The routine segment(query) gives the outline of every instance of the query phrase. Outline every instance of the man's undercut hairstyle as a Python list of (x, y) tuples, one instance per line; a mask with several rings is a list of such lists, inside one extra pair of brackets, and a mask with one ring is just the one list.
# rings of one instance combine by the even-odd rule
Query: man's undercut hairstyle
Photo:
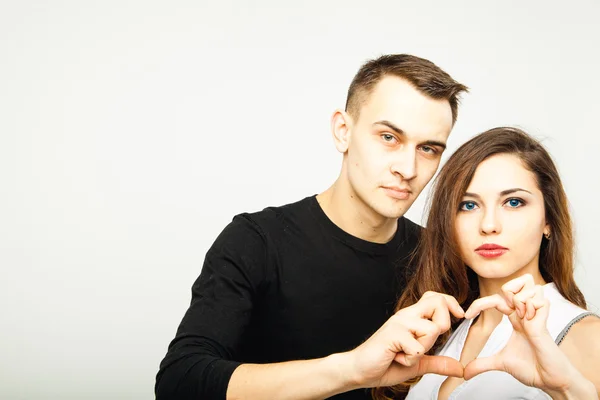
[(368, 61), (363, 65), (355, 76), (349, 88), (346, 103), (346, 111), (354, 118), (358, 119), (362, 105), (366, 102), (376, 84), (386, 76), (394, 76), (406, 80), (420, 92), (434, 99), (444, 99), (449, 102), (452, 112), (453, 125), (456, 122), (459, 102), (459, 95), (463, 92), (468, 92), (468, 88), (454, 80), (451, 76), (429, 60), (406, 54), (393, 54), (391, 55), (384, 55), (376, 59)]

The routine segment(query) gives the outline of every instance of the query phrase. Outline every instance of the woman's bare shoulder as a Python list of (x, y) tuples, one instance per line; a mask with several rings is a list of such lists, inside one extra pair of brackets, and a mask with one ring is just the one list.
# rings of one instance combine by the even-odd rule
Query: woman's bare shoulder
[(598, 391), (600, 391), (600, 376), (597, 372), (600, 368), (600, 317), (593, 315), (588, 315), (573, 325), (560, 345), (561, 350), (566, 354), (573, 365), (589, 380), (594, 383)]

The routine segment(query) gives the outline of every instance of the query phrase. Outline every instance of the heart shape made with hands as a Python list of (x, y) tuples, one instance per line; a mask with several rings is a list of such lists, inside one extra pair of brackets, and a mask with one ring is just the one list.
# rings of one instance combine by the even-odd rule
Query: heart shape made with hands
[(464, 369), (464, 378), (468, 380), (475, 376), (487, 371), (498, 370), (509, 373), (521, 381), (525, 380), (529, 383), (537, 383), (536, 375), (530, 373), (531, 367), (537, 365), (538, 353), (550, 344), (556, 347), (546, 327), (549, 308), (549, 303), (544, 297), (542, 286), (535, 284), (532, 275), (528, 274), (505, 283), (502, 288), (502, 293), (480, 298), (474, 301), (465, 313), (465, 318), (470, 319), (477, 317), (481, 312), (490, 309), (495, 309), (508, 316), (513, 328), (513, 332), (506, 346), (498, 353), (492, 356), (483, 358), (476, 358), (468, 363)]
[[(456, 376), (461, 367), (464, 379), (468, 380), (484, 372), (495, 370), (507, 372), (525, 385), (536, 387), (545, 390), (563, 387), (567, 381), (572, 366), (566, 356), (557, 346), (547, 330), (546, 324), (549, 312), (549, 302), (544, 297), (542, 285), (535, 285), (532, 275), (527, 274), (503, 284), (502, 293), (480, 298), (474, 301), (462, 317), (469, 319), (477, 317), (482, 311), (494, 308), (508, 316), (513, 328), (513, 332), (505, 347), (495, 355), (483, 358), (476, 358), (463, 367), (459, 361), (451, 359), (452, 365), (445, 370), (453, 372), (447, 376)], [(446, 302), (446, 310), (460, 318), (456, 310), (457, 301), (451, 296), (428, 291), (422, 298), (441, 296)], [(448, 363), (448, 357), (442, 356), (430, 356), (423, 369), (427, 370), (434, 361)], [(435, 322), (435, 312), (423, 316)], [(445, 332), (450, 326), (441, 326), (439, 332)], [(431, 345), (431, 340), (427, 343)], [(400, 363), (406, 365), (398, 359)]]

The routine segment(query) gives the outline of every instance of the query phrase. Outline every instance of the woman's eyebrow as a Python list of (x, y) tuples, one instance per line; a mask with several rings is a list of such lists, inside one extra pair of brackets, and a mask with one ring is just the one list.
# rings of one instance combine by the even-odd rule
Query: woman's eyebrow
[[(525, 189), (519, 188), (512, 188), (500, 192), (500, 195), (503, 196), (517, 192), (522, 191), (532, 194), (531, 192)], [(474, 198), (481, 199), (481, 196), (475, 193), (466, 192), (463, 197), (472, 197)]]
[(508, 189), (501, 192), (500, 193), (501, 196), (503, 196), (517, 192), (522, 191), (532, 194), (531, 192), (525, 189), (519, 188), (511, 188), (513, 189)]

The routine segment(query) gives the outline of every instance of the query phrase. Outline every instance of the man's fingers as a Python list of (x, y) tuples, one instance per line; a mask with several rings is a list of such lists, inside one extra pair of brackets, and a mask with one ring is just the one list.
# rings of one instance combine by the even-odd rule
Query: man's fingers
[(423, 294), (422, 298), (429, 298), (435, 296), (439, 296), (443, 298), (449, 311), (458, 318), (464, 318), (464, 314), (465, 312), (458, 302), (453, 296), (441, 293), (429, 291)]
[(422, 353), (417, 355), (411, 355), (404, 353), (397, 353), (395, 357), (394, 356), (394, 361), (403, 366), (407, 367), (411, 367), (417, 365), (420, 359), (424, 356)]
[(422, 318), (429, 319), (439, 326), (441, 332), (447, 331), (451, 326), (451, 322), (450, 313), (451, 313), (460, 318), (464, 318), (464, 312), (462, 308), (455, 298), (451, 296), (434, 292), (426, 292), (416, 305), (417, 316)]
[(401, 330), (393, 332), (394, 338), (393, 351), (397, 353), (395, 360), (401, 364), (407, 366), (415, 365), (410, 361), (414, 358), (406, 358), (406, 355), (411, 356), (423, 355), (426, 351), (422, 344), (414, 338), (413, 334), (406, 330)]
[(405, 321), (404, 325), (414, 335), (417, 340), (421, 337), (426, 336), (438, 336), (442, 331), (439, 326), (435, 323), (429, 320), (425, 319), (414, 318), (409, 320)]
[(493, 356), (491, 357), (479, 358), (475, 359), (465, 366), (464, 371), (464, 379), (468, 380), (484, 372), (495, 370), (503, 371), (502, 367), (503, 365), (499, 358)]
[(453, 296), (447, 295), (443, 295), (445, 300), (446, 300), (449, 310), (455, 317), (460, 318), (464, 318), (465, 311), (464, 310), (460, 305), (458, 301)]
[[(391, 344), (391, 350), (397, 353), (406, 353), (410, 355), (424, 354), (434, 345), (439, 335), (442, 331), (438, 325), (431, 321), (426, 319), (397, 314), (389, 321), (391, 322), (385, 334)], [(404, 363), (404, 359), (403, 356), (397, 361), (403, 365), (410, 366)]]
[(465, 314), (465, 318), (470, 319), (475, 317), (484, 310), (494, 308), (507, 315), (509, 315), (514, 311), (508, 304), (505, 298), (497, 294), (494, 295), (488, 296), (475, 300), (468, 309)]
[(428, 351), (435, 343), (439, 335), (443, 332), (439, 325), (431, 321), (424, 319), (414, 319), (404, 324), (408, 329), (414, 336), (417, 341), (424, 347), (425, 351)]
[(421, 358), (419, 365), (418, 372), (419, 376), (429, 373), (433, 373), (441, 375), (457, 377), (463, 377), (464, 366), (460, 362), (452, 358), (444, 356), (432, 356), (426, 355)]

